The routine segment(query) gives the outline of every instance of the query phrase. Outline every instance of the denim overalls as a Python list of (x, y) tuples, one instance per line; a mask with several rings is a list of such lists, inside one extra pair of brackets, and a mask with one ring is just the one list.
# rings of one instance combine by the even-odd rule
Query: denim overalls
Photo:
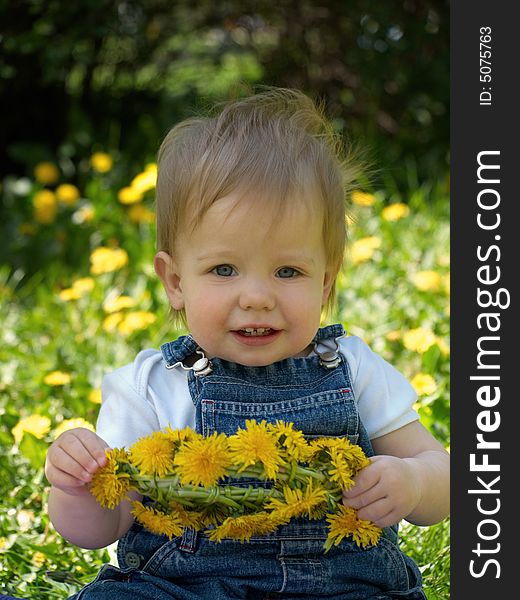
[[(361, 549), (352, 541), (344, 540), (325, 555), (323, 545), (328, 533), (326, 521), (296, 518), (270, 535), (254, 537), (247, 543), (230, 540), (214, 543), (202, 532), (187, 530), (182, 536), (169, 541), (167, 537), (151, 534), (137, 524), (119, 541), (117, 554), (121, 570), (105, 564), (95, 581), (73, 596), (74, 600), (100, 599), (105, 600), (133, 599), (158, 600), (173, 598), (179, 600), (284, 599), (323, 598), (338, 600), (390, 599), (425, 600), (418, 567), (397, 548), (397, 527), (385, 529), (377, 546)], [(248, 367), (218, 359), (198, 359), (188, 373), (189, 390), (196, 409), (196, 430), (206, 436), (216, 431), (231, 435), (249, 419), (291, 422), (309, 438), (325, 436), (345, 436), (362, 447), (367, 455), (373, 455), (371, 444), (357, 412), (348, 365), (339, 353), (320, 351), (319, 341), (344, 336), (342, 325), (332, 325), (319, 330), (314, 340), (318, 354), (309, 357), (291, 358), (263, 367)], [(181, 362), (196, 353), (198, 345), (190, 335), (161, 346), (165, 367), (170, 368), (187, 368)]]

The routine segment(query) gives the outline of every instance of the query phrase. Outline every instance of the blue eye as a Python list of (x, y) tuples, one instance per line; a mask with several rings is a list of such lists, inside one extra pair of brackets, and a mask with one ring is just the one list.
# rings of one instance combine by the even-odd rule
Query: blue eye
[(283, 268), (279, 269), (277, 273), (278, 277), (283, 278), (290, 278), (294, 277), (298, 275), (298, 271), (295, 269), (291, 267), (281, 267)]
[(212, 269), (212, 272), (219, 276), (224, 277), (228, 277), (234, 274), (234, 270), (232, 266), (224, 264), (225, 265), (219, 265)]

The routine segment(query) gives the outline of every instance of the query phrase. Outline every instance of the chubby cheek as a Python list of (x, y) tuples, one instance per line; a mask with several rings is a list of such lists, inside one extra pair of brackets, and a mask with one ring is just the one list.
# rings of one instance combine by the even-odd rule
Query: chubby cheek
[(186, 303), (186, 315), (188, 327), (201, 346), (204, 346), (202, 337), (212, 339), (218, 331), (226, 325), (229, 310), (224, 299), (207, 293), (193, 295)]

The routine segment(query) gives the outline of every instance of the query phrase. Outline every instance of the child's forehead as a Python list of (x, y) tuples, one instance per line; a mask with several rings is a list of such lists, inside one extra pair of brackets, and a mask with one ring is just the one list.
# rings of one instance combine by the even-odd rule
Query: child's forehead
[(217, 221), (223, 224), (232, 223), (243, 220), (257, 226), (266, 225), (271, 228), (282, 227), (290, 227), (291, 223), (300, 222), (304, 220), (321, 223), (324, 211), (323, 203), (318, 193), (300, 189), (290, 190), (281, 190), (265, 188), (259, 190), (252, 186), (245, 186), (229, 193), (222, 197), (215, 200), (207, 207), (203, 207), (197, 215), (192, 212), (192, 220), (187, 229), (192, 231), (203, 222), (209, 223)]

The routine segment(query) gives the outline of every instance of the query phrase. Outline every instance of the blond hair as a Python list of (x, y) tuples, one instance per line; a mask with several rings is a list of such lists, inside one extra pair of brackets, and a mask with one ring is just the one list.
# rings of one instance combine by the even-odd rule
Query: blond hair
[[(328, 264), (336, 275), (342, 264), (347, 238), (345, 197), (359, 170), (358, 164), (347, 156), (341, 140), (324, 115), (323, 108), (300, 91), (280, 88), (268, 88), (259, 93), (218, 105), (212, 114), (187, 119), (177, 124), (168, 132), (158, 152), (158, 175), (156, 191), (157, 229), (157, 248), (174, 256), (176, 242), (182, 232), (193, 230), (214, 202), (236, 191), (249, 201), (267, 203), (277, 215), (298, 198), (307, 203), (318, 202), (323, 214), (323, 237)], [(326, 307), (332, 307), (336, 292), (333, 286)]]

